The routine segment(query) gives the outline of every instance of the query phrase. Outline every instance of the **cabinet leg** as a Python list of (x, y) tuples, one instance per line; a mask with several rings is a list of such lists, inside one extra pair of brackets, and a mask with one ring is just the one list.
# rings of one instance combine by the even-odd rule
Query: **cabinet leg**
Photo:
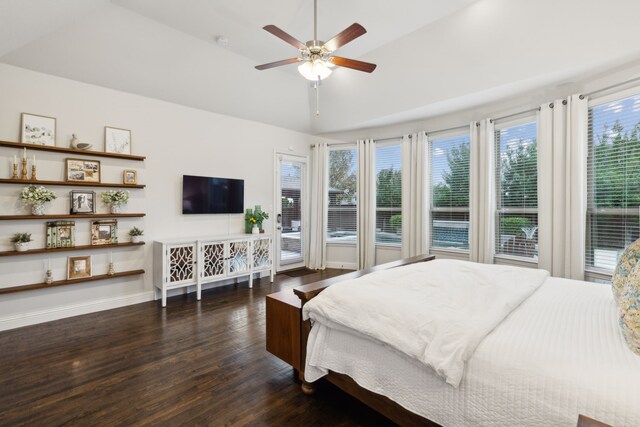
[(249, 278), (249, 288), (252, 288), (253, 286), (253, 273), (250, 273)]
[(201, 285), (197, 285), (197, 300), (201, 300), (201, 296), (202, 290)]
[(162, 307), (166, 307), (167, 295), (167, 290), (163, 288), (162, 291)]
[(274, 281), (274, 271), (273, 267), (270, 271), (270, 282), (273, 283)]

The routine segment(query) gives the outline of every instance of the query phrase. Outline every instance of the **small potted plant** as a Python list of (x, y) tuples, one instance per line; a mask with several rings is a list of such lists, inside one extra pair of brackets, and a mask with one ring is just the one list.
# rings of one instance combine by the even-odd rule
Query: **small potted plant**
[(14, 245), (16, 251), (21, 252), (29, 250), (29, 244), (32, 240), (31, 239), (31, 233), (15, 233), (11, 239), (11, 241)]
[(141, 242), (141, 239), (144, 233), (144, 231), (136, 227), (133, 227), (128, 233), (131, 238), (131, 243), (137, 243)]
[(30, 185), (22, 189), (21, 195), (21, 199), (26, 205), (31, 205), (32, 215), (45, 215), (46, 204), (56, 199), (57, 197), (53, 191), (49, 190), (42, 186)]
[[(269, 214), (263, 211), (259, 205), (256, 205), (254, 210), (248, 209), (245, 215), (245, 220), (247, 224), (247, 227), (251, 226), (251, 233), (264, 233), (264, 229), (262, 227), (265, 220), (269, 218)], [(253, 231), (257, 229), (259, 231)]]
[(103, 192), (101, 197), (103, 202), (110, 207), (110, 211), (112, 214), (116, 214), (120, 213), (121, 206), (125, 205), (128, 201), (129, 197), (129, 191), (123, 190), (111, 190)]

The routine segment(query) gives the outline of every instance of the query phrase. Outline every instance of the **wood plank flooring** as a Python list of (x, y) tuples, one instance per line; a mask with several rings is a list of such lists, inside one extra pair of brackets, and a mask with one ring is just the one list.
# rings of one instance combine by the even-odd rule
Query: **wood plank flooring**
[(265, 296), (270, 293), (345, 273), (340, 270), (327, 270), (323, 272), (280, 274), (273, 285), (265, 278), (254, 282), (254, 289), (249, 289), (246, 282), (204, 291), (202, 301), (197, 301), (194, 294), (170, 298), (165, 310), (156, 301), (27, 327), (0, 333), (0, 426), (106, 425), (203, 425), (222, 426), (239, 425), (276, 426), (363, 426), (392, 425), (389, 421), (329, 384), (322, 384), (315, 396), (303, 396), (290, 367), (265, 350)]

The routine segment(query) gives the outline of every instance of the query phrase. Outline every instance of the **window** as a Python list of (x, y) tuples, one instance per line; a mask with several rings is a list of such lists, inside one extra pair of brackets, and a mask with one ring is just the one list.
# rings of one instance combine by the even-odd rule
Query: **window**
[(431, 174), (430, 178), (431, 198), (431, 248), (469, 250), (469, 179), (470, 157), (470, 135), (463, 135), (438, 139), (434, 139), (429, 142), (429, 153)]
[(357, 152), (355, 148), (343, 149), (330, 149), (329, 156), (328, 211), (327, 234), (327, 242), (336, 243), (346, 243), (355, 244), (357, 239)]
[(396, 144), (392, 145), (376, 145), (376, 243), (389, 244), (401, 244), (401, 234), (402, 226), (401, 209), (402, 205), (401, 164), (401, 145)]
[(505, 255), (529, 258), (537, 260), (538, 248), (537, 171), (537, 136), (536, 121), (495, 129), (496, 176), (496, 232), (495, 251), (496, 255)]
[(625, 246), (639, 238), (640, 194), (640, 95), (590, 107), (589, 112), (587, 183), (588, 193), (586, 227), (586, 245), (585, 264), (587, 268), (611, 272), (615, 268), (618, 259)]

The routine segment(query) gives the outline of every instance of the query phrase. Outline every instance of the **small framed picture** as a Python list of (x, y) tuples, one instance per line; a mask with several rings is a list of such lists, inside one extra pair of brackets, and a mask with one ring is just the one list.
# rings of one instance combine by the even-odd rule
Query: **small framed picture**
[(91, 261), (91, 256), (69, 256), (68, 259), (68, 272), (67, 279), (76, 279), (90, 277), (92, 276)]
[(105, 152), (120, 154), (131, 154), (131, 130), (109, 127), (105, 127)]
[(68, 158), (66, 161), (66, 181), (89, 182), (100, 183), (100, 162), (93, 160), (74, 159)]
[(48, 146), (55, 146), (56, 128), (56, 120), (55, 118), (26, 113), (22, 113), (21, 120), (21, 128), (20, 139), (21, 143)]
[(118, 243), (117, 234), (117, 220), (103, 220), (99, 221), (91, 221), (91, 245), (101, 245), (114, 244)]
[(124, 170), (123, 173), (123, 183), (129, 185), (136, 185), (137, 183), (137, 171), (133, 170)]
[(92, 191), (86, 191), (74, 190), (70, 192), (71, 205), (70, 214), (94, 214), (95, 212), (96, 193)]

